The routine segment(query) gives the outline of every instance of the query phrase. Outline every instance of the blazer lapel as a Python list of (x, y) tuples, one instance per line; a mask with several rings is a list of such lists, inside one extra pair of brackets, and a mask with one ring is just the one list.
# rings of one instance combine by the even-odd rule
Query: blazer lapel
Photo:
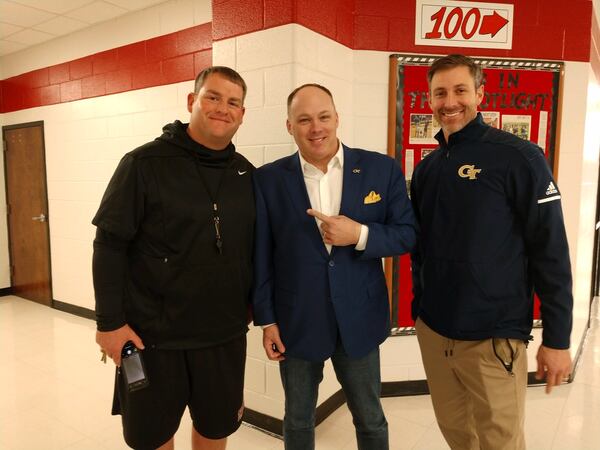
[(357, 216), (357, 207), (363, 199), (361, 197), (361, 187), (365, 169), (361, 166), (359, 153), (351, 150), (344, 145), (343, 147), (344, 153), (343, 184), (340, 211), (340, 215), (344, 215), (354, 220), (360, 220)]
[(329, 255), (323, 241), (315, 219), (307, 214), (306, 212), (311, 206), (300, 164), (298, 152), (290, 157), (285, 167), (286, 171), (283, 175), (283, 182), (288, 192), (293, 204), (293, 209), (298, 213), (301, 226), (301, 230), (306, 230), (310, 238), (324, 258), (329, 259)]

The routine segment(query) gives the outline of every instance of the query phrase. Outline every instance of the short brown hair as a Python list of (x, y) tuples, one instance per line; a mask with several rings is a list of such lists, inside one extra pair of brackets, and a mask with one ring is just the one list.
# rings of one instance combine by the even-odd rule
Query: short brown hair
[(242, 100), (244, 102), (247, 91), (247, 86), (245, 82), (239, 73), (232, 69), (228, 67), (224, 66), (213, 66), (205, 69), (200, 72), (197, 76), (195, 80), (194, 93), (198, 94), (204, 83), (207, 77), (212, 74), (219, 74), (233, 83), (238, 85), (242, 88), (243, 92), (243, 96)]
[(315, 83), (306, 83), (294, 89), (289, 95), (287, 99), (287, 106), (288, 116), (290, 110), (291, 104), (294, 98), (299, 91), (307, 87), (314, 87), (320, 89), (326, 93), (330, 97), (335, 109), (335, 105), (331, 91), (327, 88), (319, 84)]
[(474, 80), (475, 88), (478, 89), (483, 83), (483, 73), (481, 68), (472, 58), (459, 54), (451, 54), (446, 56), (436, 59), (431, 66), (427, 73), (428, 83), (430, 87), (432, 79), (435, 73), (457, 67), (463, 66), (467, 67)]

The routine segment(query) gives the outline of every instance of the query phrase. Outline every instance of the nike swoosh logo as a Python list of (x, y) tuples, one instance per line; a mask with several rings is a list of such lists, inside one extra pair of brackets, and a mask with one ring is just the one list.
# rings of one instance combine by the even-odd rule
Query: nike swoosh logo
[(238, 175), (243, 175), (248, 171), (242, 171), (238, 170)]

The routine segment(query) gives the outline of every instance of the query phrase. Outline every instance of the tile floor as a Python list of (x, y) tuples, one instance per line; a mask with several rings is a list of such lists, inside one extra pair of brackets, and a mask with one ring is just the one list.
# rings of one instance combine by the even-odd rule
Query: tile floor
[[(0, 373), (0, 450), (118, 450), (127, 448), (122, 439), (119, 418), (109, 415), (112, 386), (112, 366), (99, 364), (100, 354), (94, 342), (94, 322), (55, 310), (12, 296), (0, 297), (0, 353), (2, 357)], [(560, 386), (548, 397), (542, 387), (528, 388), (526, 430), (528, 450), (600, 450), (600, 315), (596, 303), (592, 317), (592, 324), (573, 384)], [(436, 425), (428, 396), (385, 398), (383, 402), (390, 426), (391, 449), (404, 449), (435, 450), (447, 448)], [(347, 450), (356, 448), (350, 415), (346, 407), (341, 407), (317, 428), (317, 450)], [(228, 450), (260, 450), (283, 449), (282, 441), (247, 426), (243, 426), (229, 440)], [(186, 415), (176, 436), (176, 448), (180, 450), (190, 449), (189, 436), (191, 424)]]

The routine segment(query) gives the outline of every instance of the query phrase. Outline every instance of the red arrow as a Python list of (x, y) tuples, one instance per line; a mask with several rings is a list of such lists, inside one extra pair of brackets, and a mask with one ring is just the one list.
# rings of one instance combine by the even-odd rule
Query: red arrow
[(478, 33), (482, 35), (490, 34), (493, 38), (509, 21), (494, 11), (494, 13), (483, 17), (482, 24)]

